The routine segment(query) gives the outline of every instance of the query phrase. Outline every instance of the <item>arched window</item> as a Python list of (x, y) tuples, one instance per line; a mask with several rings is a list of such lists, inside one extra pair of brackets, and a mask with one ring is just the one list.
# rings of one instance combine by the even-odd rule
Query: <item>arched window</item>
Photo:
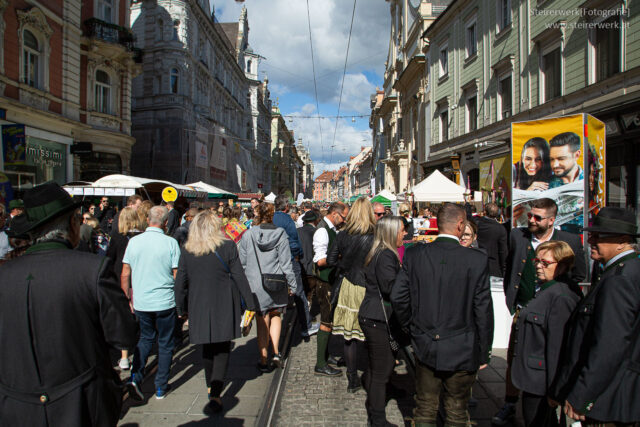
[(111, 87), (110, 78), (108, 74), (101, 70), (96, 71), (95, 88), (95, 111), (106, 114), (110, 114), (110, 105)]
[(98, 18), (108, 23), (114, 23), (113, 14), (114, 5), (113, 4), (114, 0), (98, 0)]
[(172, 68), (170, 72), (170, 89), (171, 93), (176, 94), (178, 94), (179, 90), (179, 72), (177, 68)]
[(41, 52), (38, 40), (33, 33), (25, 29), (23, 32), (24, 43), (23, 41), (23, 50), (24, 82), (30, 86), (38, 88), (41, 87), (40, 70)]
[(164, 37), (163, 38), (164, 27), (164, 23), (162, 19), (158, 19), (156, 25), (157, 26), (156, 31), (156, 40), (158, 41), (162, 41)]
[(252, 60), (250, 58), (247, 62), (247, 66), (246, 71), (249, 73), (251, 73)]

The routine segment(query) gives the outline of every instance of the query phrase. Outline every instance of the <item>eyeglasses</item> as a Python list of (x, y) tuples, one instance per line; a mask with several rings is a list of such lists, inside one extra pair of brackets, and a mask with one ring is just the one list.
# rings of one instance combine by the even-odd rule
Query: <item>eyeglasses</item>
[(550, 217), (543, 217), (539, 215), (535, 214), (532, 214), (530, 211), (527, 215), (528, 219), (532, 219), (533, 218), (536, 222), (540, 222), (544, 219), (552, 218)]
[(543, 264), (541, 265), (545, 268), (547, 268), (551, 265), (557, 263), (557, 261), (551, 262), (543, 259), (535, 258), (533, 260), (534, 264)]
[(461, 238), (470, 239), (473, 237), (473, 234), (469, 233), (463, 233)]
[(374, 216), (375, 215), (379, 217), (384, 216), (385, 214), (385, 212), (374, 212)]

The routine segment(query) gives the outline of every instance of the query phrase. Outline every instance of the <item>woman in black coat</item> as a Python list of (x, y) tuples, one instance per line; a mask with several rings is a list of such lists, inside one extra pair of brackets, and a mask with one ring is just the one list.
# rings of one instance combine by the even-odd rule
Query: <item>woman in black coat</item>
[(179, 317), (186, 317), (188, 307), (190, 343), (199, 345), (201, 352), (209, 395), (209, 407), (214, 413), (223, 410), (220, 398), (231, 348), (231, 340), (241, 336), (240, 322), (243, 312), (241, 305), (241, 297), (245, 302), (247, 310), (255, 311), (256, 305), (248, 282), (239, 259), (236, 245), (232, 241), (225, 238), (220, 219), (212, 211), (204, 211), (196, 215), (189, 229), (189, 234), (181, 253), (175, 285), (176, 306)]
[(364, 376), (364, 387), (367, 393), (366, 407), (370, 426), (388, 426), (385, 415), (386, 397), (386, 385), (394, 368), (395, 357), (390, 345), (390, 338), (387, 326), (387, 320), (392, 314), (392, 308), (389, 302), (391, 289), (401, 267), (399, 255), (396, 248), (402, 245), (405, 233), (402, 218), (389, 216), (379, 219), (376, 225), (373, 245), (366, 258), (364, 272), (366, 280), (365, 296), (359, 310), (358, 318), (365, 336), (368, 353), (368, 368)]
[(360, 197), (353, 205), (346, 218), (346, 224), (343, 231), (338, 234), (334, 243), (329, 250), (327, 258), (327, 266), (338, 266), (338, 272), (342, 276), (337, 305), (334, 312), (332, 334), (337, 335), (342, 335), (344, 339), (344, 354), (347, 371), (348, 385), (347, 392), (353, 393), (361, 388), (360, 380), (357, 371), (357, 341), (364, 341), (365, 337), (359, 324), (357, 314), (365, 294), (365, 281), (363, 269), (365, 258), (371, 248), (375, 223), (372, 205), (366, 197)]
[(512, 383), (523, 392), (522, 404), (525, 426), (531, 427), (558, 426), (555, 410), (548, 405), (546, 395), (556, 374), (566, 325), (580, 298), (567, 284), (561, 281), (562, 275), (569, 272), (574, 261), (574, 253), (568, 244), (562, 241), (548, 241), (537, 246), (535, 262), (538, 281), (534, 298), (520, 311), (516, 323), (517, 339), (511, 369)]
[[(143, 231), (136, 210), (129, 206), (122, 209), (118, 217), (118, 230), (112, 233), (111, 239), (107, 250), (106, 257), (110, 259), (112, 268), (119, 284), (123, 266), (122, 261), (130, 238), (139, 234)], [(130, 370), (129, 353), (128, 349), (121, 349), (121, 358), (119, 361), (119, 367), (123, 370)], [(131, 300), (131, 295), (126, 296)]]

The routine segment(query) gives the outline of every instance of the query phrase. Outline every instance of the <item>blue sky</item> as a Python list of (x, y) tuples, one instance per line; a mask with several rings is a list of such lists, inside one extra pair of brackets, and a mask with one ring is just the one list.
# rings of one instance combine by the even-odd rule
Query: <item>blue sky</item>
[(249, 43), (255, 52), (267, 58), (260, 63), (260, 76), (268, 75), (272, 100), (278, 103), (282, 114), (287, 116), (287, 125), (310, 151), (317, 176), (325, 169), (335, 169), (359, 152), (361, 146), (371, 145), (371, 134), (368, 126), (369, 100), (377, 87), (382, 87), (384, 67), (389, 44), (390, 22), (389, 4), (383, 0), (357, 0), (340, 111), (340, 116), (367, 115), (362, 118), (344, 118), (339, 120), (334, 140), (339, 97), (343, 74), (349, 31), (354, 4), (352, 0), (309, 0), (309, 6), (319, 106), (320, 124), (318, 118), (302, 118), (302, 116), (317, 116), (307, 15), (307, 2), (303, 0), (247, 0), (243, 2), (226, 0), (213, 2), (218, 22), (237, 22), (242, 6), (246, 6), (249, 20)]

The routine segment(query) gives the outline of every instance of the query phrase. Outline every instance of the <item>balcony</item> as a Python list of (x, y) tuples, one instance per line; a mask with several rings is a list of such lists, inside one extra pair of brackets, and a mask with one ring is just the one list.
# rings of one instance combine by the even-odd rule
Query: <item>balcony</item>
[(132, 51), (134, 48), (134, 35), (130, 30), (124, 27), (109, 23), (96, 18), (90, 18), (84, 22), (85, 26), (85, 36), (93, 39), (112, 44), (118, 44), (124, 47), (128, 51)]

